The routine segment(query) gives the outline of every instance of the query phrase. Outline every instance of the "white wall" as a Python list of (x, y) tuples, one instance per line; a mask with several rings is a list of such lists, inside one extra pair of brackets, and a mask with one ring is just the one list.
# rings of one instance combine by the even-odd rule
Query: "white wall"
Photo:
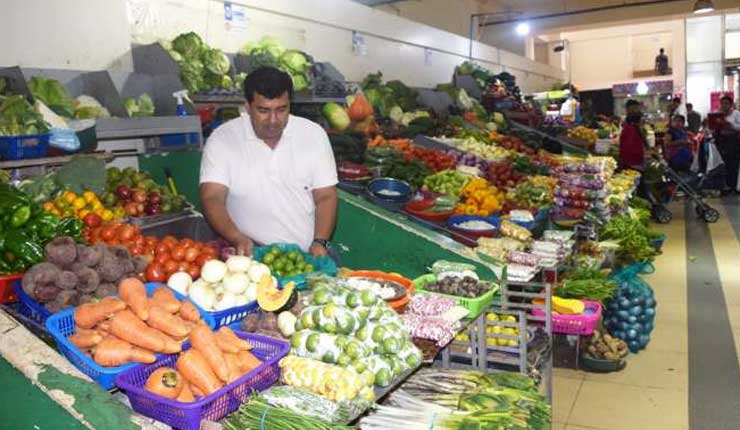
[(0, 65), (19, 65), (28, 67), (95, 70), (110, 68), (115, 69), (130, 69), (132, 65), (130, 53), (130, 38), (124, 0), (0, 0), (0, 61)]
[(470, 16), (482, 12), (480, 1), (476, 0), (427, 0), (417, 1), (407, 1), (379, 6), (374, 9), (395, 15), (466, 37), (468, 37), (470, 29)]
[[(0, 65), (90, 70), (110, 68), (131, 70), (130, 45), (171, 38), (183, 31), (197, 31), (209, 44), (234, 53), (247, 42), (256, 40), (265, 35), (274, 35), (290, 47), (306, 50), (318, 60), (332, 62), (350, 80), (361, 80), (367, 73), (381, 70), (388, 79), (401, 79), (411, 85), (430, 86), (449, 81), (455, 66), (468, 58), (469, 43), (467, 38), (370, 8), (348, 0), (241, 0), (232, 3), (246, 5), (248, 19), (246, 29), (225, 29), (223, 1), (214, 0), (0, 0), (0, 41)], [(561, 77), (560, 70), (503, 53), (492, 47), (475, 43), (472, 57), (494, 71), (500, 71), (502, 61), (506, 69), (521, 76), (520, 86), (526, 91), (538, 90)], [(354, 55), (351, 48), (351, 35), (353, 30), (361, 32), (366, 40), (367, 56)], [(425, 46), (432, 50), (431, 64), (425, 64)]]
[[(675, 93), (684, 88), (686, 55), (684, 21), (679, 19), (675, 19), (660, 22), (613, 26), (596, 29), (566, 32), (548, 36), (549, 39), (567, 39), (571, 45), (573, 82), (582, 90), (609, 88), (616, 83), (640, 80), (633, 77), (635, 71), (653, 70), (654, 60), (660, 48), (664, 48), (669, 58), (673, 73), (671, 77), (674, 81)], [(564, 53), (556, 54), (550, 49), (550, 64), (554, 66), (562, 64), (567, 65), (567, 59)], [(642, 80), (652, 80), (656, 78), (648, 78)]]

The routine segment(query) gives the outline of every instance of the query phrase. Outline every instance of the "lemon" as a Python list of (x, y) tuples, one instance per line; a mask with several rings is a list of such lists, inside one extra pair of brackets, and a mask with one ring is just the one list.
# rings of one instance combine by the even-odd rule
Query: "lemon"
[(87, 202), (83, 198), (79, 197), (77, 197), (71, 202), (73, 207), (78, 210), (83, 208), (86, 206)]
[(516, 317), (515, 317), (512, 315), (508, 315), (504, 317), (503, 321), (508, 322), (516, 323), (517, 322)]
[(72, 203), (77, 197), (77, 195), (73, 192), (69, 191), (65, 191), (62, 196), (62, 199), (68, 203)]
[(89, 191), (85, 191), (82, 195), (82, 197), (87, 203), (91, 203), (98, 199), (94, 192)]

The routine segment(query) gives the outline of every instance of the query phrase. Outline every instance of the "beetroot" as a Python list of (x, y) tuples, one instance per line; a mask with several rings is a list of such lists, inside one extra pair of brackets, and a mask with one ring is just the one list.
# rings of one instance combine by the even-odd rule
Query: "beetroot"
[(78, 278), (76, 274), (70, 271), (62, 271), (59, 276), (55, 286), (63, 290), (72, 290), (76, 288), (78, 282)]
[(60, 267), (65, 267), (71, 265), (77, 259), (77, 250), (75, 240), (68, 236), (62, 236), (54, 239), (45, 245), (46, 261), (52, 263)]

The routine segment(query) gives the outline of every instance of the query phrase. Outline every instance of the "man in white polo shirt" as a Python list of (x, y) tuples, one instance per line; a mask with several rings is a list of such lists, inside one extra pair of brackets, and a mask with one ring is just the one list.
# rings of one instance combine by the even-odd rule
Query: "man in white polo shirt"
[(336, 166), (328, 137), (322, 127), (306, 119), (290, 115), (290, 101), (293, 90), (292, 81), (289, 75), (274, 68), (265, 67), (256, 70), (246, 77), (244, 87), (248, 115), (228, 121), (213, 132), (206, 143), (201, 164), (200, 179), (200, 194), (206, 218), (215, 231), (235, 246), (240, 253), (251, 255), (254, 244), (293, 243), (315, 255), (327, 255), (328, 241), (335, 226), (337, 202), (336, 184), (337, 180)]

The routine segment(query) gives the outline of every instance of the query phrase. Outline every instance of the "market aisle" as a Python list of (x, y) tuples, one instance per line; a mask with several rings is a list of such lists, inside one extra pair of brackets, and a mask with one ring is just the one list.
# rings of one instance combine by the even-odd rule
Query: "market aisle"
[(596, 374), (556, 368), (554, 384), (553, 430), (574, 430), (597, 429), (611, 430), (656, 429), (689, 430), (688, 389), (688, 326), (687, 303), (687, 253), (683, 205), (677, 205), (673, 208), (675, 220), (667, 225), (655, 226), (658, 230), (668, 235), (663, 255), (655, 262), (656, 273), (645, 277), (646, 281), (654, 288), (658, 304), (655, 328), (650, 345), (645, 351), (629, 357), (628, 366), (624, 371), (612, 374)]

